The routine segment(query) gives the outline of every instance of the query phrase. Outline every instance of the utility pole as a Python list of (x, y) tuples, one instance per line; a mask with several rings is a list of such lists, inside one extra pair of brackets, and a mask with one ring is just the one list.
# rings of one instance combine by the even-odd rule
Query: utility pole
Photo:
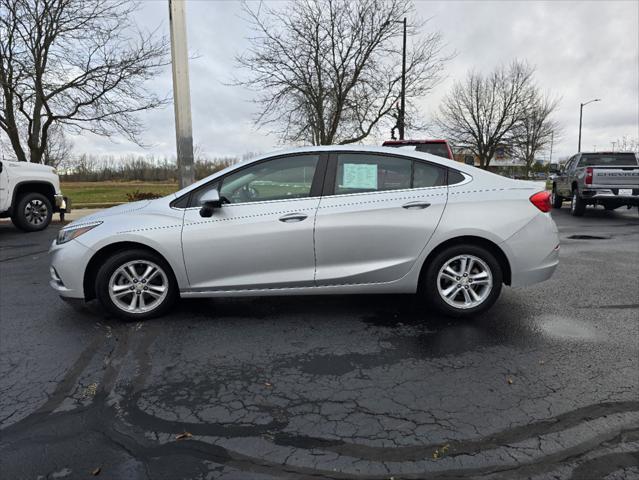
[(554, 139), (554, 131), (552, 131), (551, 134), (550, 152), (549, 157), (549, 162), (547, 163), (551, 164), (552, 162), (552, 155)]
[(581, 145), (582, 127), (583, 107), (591, 103), (601, 101), (601, 99), (597, 98), (584, 103), (580, 103), (580, 109), (579, 130), (578, 150), (578, 154), (581, 150)]
[(174, 104), (176, 135), (177, 161), (179, 176), (179, 189), (194, 183), (192, 126), (191, 115), (187, 41), (186, 34), (185, 7), (185, 0), (169, 0), (169, 13), (171, 48)]
[(407, 31), (407, 20), (404, 16), (403, 23), (403, 41), (402, 64), (401, 100), (400, 111), (400, 117), (398, 122), (399, 132), (399, 139), (402, 140), (404, 139), (405, 129), (405, 105), (406, 83), (406, 53)]

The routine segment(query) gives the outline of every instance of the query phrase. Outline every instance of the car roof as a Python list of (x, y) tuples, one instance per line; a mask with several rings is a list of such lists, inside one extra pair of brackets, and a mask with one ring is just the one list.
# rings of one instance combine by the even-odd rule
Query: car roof
[(365, 152), (396, 155), (424, 160), (463, 172), (472, 177), (485, 174), (490, 174), (487, 171), (453, 160), (423, 152), (405, 149), (399, 149), (392, 147), (376, 146), (354, 145), (325, 145), (321, 146), (304, 146), (284, 149), (263, 154), (241, 162), (236, 163), (182, 189), (175, 194), (176, 198), (184, 194), (188, 191), (192, 190), (232, 171), (240, 167), (273, 157), (297, 154), (329, 152)]
[(405, 139), (403, 140), (387, 140), (383, 142), (386, 145), (402, 145), (407, 144), (405, 145), (420, 144), (448, 144), (447, 140), (441, 139)]

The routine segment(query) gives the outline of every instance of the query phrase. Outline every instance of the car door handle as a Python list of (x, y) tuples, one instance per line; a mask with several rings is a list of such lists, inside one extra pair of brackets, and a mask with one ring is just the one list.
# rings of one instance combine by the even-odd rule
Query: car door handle
[(402, 204), (402, 208), (407, 209), (424, 209), (430, 206), (431, 204), (426, 202), (422, 202), (416, 201), (414, 202), (410, 202), (403, 205)]
[(308, 217), (306, 214), (300, 213), (291, 213), (283, 216), (279, 218), (279, 221), (289, 223), (295, 222), (299, 222), (304, 220)]

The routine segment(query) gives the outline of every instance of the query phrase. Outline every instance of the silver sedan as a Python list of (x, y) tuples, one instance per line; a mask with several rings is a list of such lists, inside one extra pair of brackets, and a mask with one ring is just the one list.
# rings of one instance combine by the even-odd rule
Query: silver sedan
[(379, 147), (343, 146), (297, 148), (264, 156), (232, 166), (167, 197), (118, 206), (81, 219), (63, 228), (51, 247), (51, 286), (63, 297), (90, 300), (97, 298), (109, 313), (128, 319), (142, 319), (163, 313), (180, 297), (211, 297), (316, 294), (416, 293), (437, 310), (451, 316), (470, 316), (488, 309), (497, 299), (503, 285), (524, 286), (549, 279), (558, 264), (559, 232), (550, 216), (549, 194), (532, 183), (508, 179), (461, 163), (410, 150)]

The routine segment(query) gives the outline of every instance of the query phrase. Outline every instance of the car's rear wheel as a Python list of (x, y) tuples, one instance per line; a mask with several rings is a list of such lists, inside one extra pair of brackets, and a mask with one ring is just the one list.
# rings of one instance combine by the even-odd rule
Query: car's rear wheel
[(96, 284), (96, 295), (101, 304), (111, 313), (121, 318), (129, 320), (138, 320), (158, 316), (166, 312), (175, 301), (178, 293), (177, 285), (170, 267), (164, 260), (154, 253), (144, 250), (129, 250), (116, 253), (104, 263), (97, 273)]
[(563, 199), (557, 192), (556, 185), (553, 184), (551, 195), (551, 201), (552, 205), (555, 209), (559, 209), (562, 207)]
[(499, 263), (491, 252), (480, 246), (468, 244), (452, 246), (442, 251), (429, 263), (421, 286), (423, 293), (435, 308), (446, 315), (457, 317), (467, 317), (483, 312), (492, 306), (499, 296), (502, 287), (503, 273)]
[(586, 203), (584, 201), (580, 196), (577, 187), (572, 192), (570, 211), (571, 215), (578, 217), (583, 216), (585, 212), (586, 207)]
[(12, 222), (20, 229), (26, 232), (33, 232), (45, 229), (49, 224), (52, 218), (52, 205), (48, 198), (43, 194), (36, 192), (31, 192), (21, 195), (16, 204), (12, 218)]

